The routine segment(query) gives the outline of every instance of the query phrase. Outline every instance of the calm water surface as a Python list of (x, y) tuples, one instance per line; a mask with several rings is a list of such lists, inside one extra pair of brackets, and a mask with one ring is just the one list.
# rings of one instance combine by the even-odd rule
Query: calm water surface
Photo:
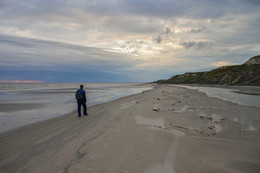
[(212, 87), (200, 86), (186, 86), (186, 85), (182, 87), (185, 87), (189, 89), (194, 89), (205, 93), (209, 96), (211, 97), (215, 97), (223, 100), (228, 101), (242, 105), (257, 107), (259, 107), (260, 109), (260, 87), (254, 86), (229, 86), (231, 87), (225, 86), (216, 86)]

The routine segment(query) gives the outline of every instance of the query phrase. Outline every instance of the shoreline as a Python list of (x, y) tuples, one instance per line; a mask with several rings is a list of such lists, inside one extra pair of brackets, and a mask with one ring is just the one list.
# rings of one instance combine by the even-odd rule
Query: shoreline
[[(38, 89), (37, 91), (35, 86), (27, 86), (27, 88), (34, 88), (34, 90), (22, 91), (4, 92), (2, 93), (4, 97), (1, 97), (0, 104), (0, 134), (6, 132), (31, 124), (43, 121), (68, 114), (77, 109), (77, 104), (74, 98), (75, 88), (72, 92), (72, 88), (48, 89), (45, 88), (52, 87), (60, 87), (60, 85), (53, 84), (52, 86), (47, 85), (42, 87), (46, 89)], [(110, 83), (109, 87), (105, 84), (106, 85), (89, 84), (92, 89), (88, 93), (88, 98), (89, 100), (88, 105), (90, 106), (111, 101), (121, 97), (138, 93), (153, 87), (152, 85), (142, 84), (146, 87), (139, 87), (141, 85), (113, 84), (112, 89)], [(76, 84), (74, 83), (70, 83), (62, 87), (70, 87)], [(17, 97), (13, 98), (12, 94), (16, 94), (18, 93)], [(17, 88), (24, 87), (19, 85), (18, 84)], [(99, 87), (103, 88), (101, 92)], [(93, 87), (96, 87), (95, 91)], [(11, 97), (9, 96), (11, 93)]]
[(29, 125), (0, 135), (0, 169), (4, 172), (117, 172), (142, 172), (149, 173), (160, 172), (164, 173), (173, 172), (227, 172), (234, 173), (240, 170), (247, 172), (260, 172), (260, 159), (257, 154), (260, 150), (259, 128), (260, 124), (259, 108), (244, 106), (209, 97), (205, 93), (176, 86), (157, 86), (153, 89), (121, 98), (108, 102), (88, 107), (90, 116), (78, 118), (76, 111), (62, 116)]
[[(18, 127), (10, 129), (11, 130), (4, 131), (0, 133), (0, 139), (2, 135), (10, 133), (14, 131), (18, 131), (24, 128), (31, 128), (28, 126), (37, 126), (37, 124), (44, 123), (46, 121), (53, 121), (51, 120), (62, 118), (63, 116), (67, 116), (70, 115), (75, 114), (75, 117), (79, 117), (77, 115), (77, 110), (75, 107), (75, 109), (69, 112), (55, 117), (50, 117), (52, 118), (45, 119), (35, 122)], [(118, 98), (113, 100), (101, 103), (99, 103), (88, 106), (88, 110), (89, 109), (92, 107), (113, 102), (119, 99), (123, 99), (129, 97), (130, 97), (141, 94), (150, 90), (145, 90), (140, 93), (130, 95), (121, 97)], [(13, 105), (23, 106), (23, 105), (27, 106), (30, 104), (26, 103), (7, 103), (5, 104), (4, 102), (3, 106), (8, 105), (14, 106)], [(35, 105), (40, 107), (47, 105), (47, 104), (40, 103), (38, 104), (36, 103)], [(20, 110), (26, 110), (30, 108), (24, 107)], [(153, 89), (149, 89), (151, 90)]]
[[(208, 97), (214, 97), (224, 101), (226, 101), (244, 106), (247, 106), (260, 108), (260, 97), (258, 97), (260, 94), (260, 87), (258, 86), (221, 86), (215, 85), (217, 86), (195, 85), (175, 85), (178, 86), (183, 87), (189, 89), (197, 90), (197, 91), (205, 93)], [(221, 95), (217, 94), (221, 92)], [(236, 94), (231, 94), (234, 93)]]

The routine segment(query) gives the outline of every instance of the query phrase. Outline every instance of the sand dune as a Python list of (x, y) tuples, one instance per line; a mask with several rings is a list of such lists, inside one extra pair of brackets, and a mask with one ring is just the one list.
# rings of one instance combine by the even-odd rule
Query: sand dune
[(111, 102), (90, 107), (89, 116), (78, 118), (76, 112), (60, 117), (27, 126), (1, 135), (0, 140), (0, 172), (61, 172), (66, 173), (71, 172), (140, 173), (159, 173), (191, 172), (195, 173), (210, 172), (222, 172), (235, 173), (239, 172), (256, 173), (260, 172), (260, 108), (242, 106), (215, 98), (211, 98), (200, 92), (170, 85), (164, 85), (143, 93), (118, 99)]

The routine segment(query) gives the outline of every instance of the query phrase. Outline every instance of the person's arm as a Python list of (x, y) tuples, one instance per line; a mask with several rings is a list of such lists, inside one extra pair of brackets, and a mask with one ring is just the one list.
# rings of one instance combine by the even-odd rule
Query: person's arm
[(86, 92), (84, 92), (84, 101), (86, 104), (87, 101)]

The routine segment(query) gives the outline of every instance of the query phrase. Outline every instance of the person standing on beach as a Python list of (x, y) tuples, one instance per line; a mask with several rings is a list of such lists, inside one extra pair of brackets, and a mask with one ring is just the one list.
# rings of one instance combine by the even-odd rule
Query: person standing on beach
[(83, 90), (84, 86), (85, 85), (80, 85), (80, 89), (78, 89), (75, 95), (77, 101), (78, 107), (78, 117), (81, 117), (81, 104), (83, 107), (83, 111), (85, 116), (88, 115), (87, 112), (87, 108), (86, 104), (87, 100), (86, 97), (86, 93), (84, 89)]

